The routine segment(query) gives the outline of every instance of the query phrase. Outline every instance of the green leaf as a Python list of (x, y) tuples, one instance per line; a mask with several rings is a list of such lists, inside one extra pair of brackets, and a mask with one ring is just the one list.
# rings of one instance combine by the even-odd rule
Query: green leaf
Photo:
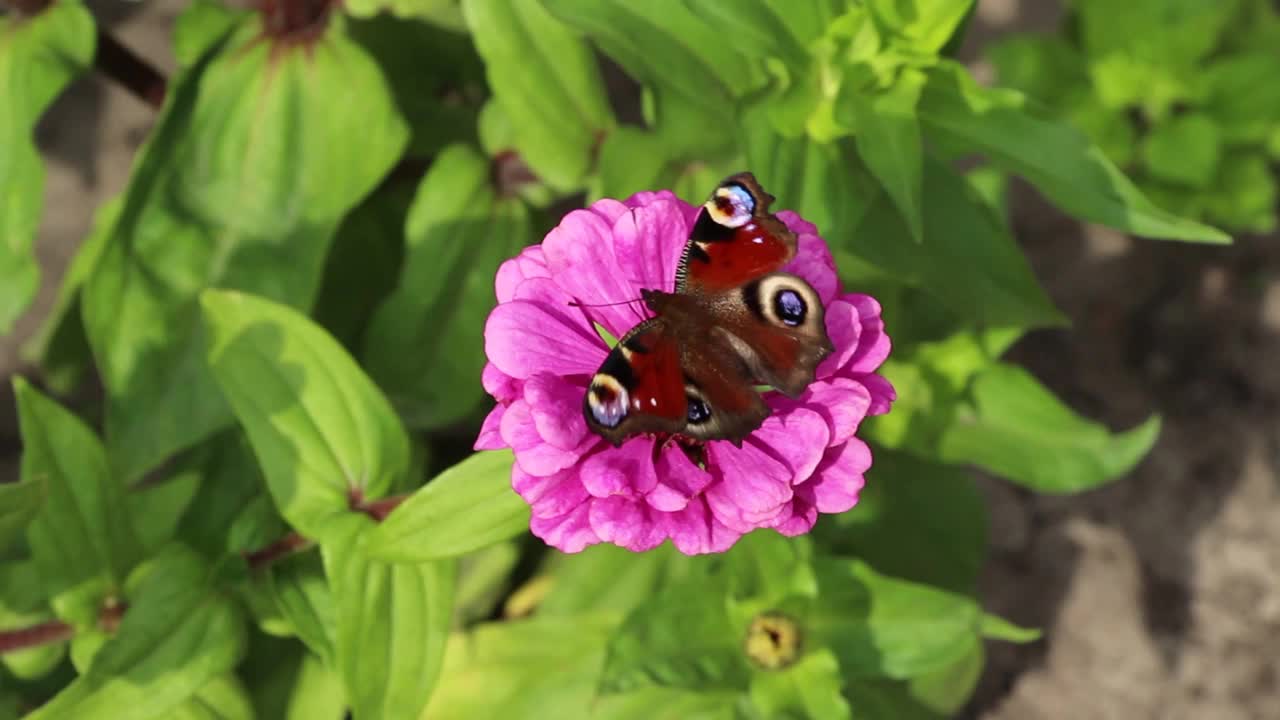
[(986, 556), (986, 507), (968, 471), (918, 459), (904, 453), (876, 447), (873, 466), (867, 474), (867, 482), (854, 509), (820, 524), (817, 530), (831, 551), (858, 556), (882, 573), (962, 593), (973, 593)]
[(250, 446), (242, 431), (238, 429), (222, 434), (183, 457), (182, 461), (175, 467), (175, 472), (190, 472), (198, 475), (200, 484), (196, 494), (178, 525), (178, 538), (210, 560), (220, 559), (230, 549), (228, 541), (229, 530), (248, 505), (264, 495), (266, 491), (261, 473)]
[(320, 539), (329, 518), (347, 513), (352, 499), (378, 499), (409, 467), (408, 438), (385, 398), (333, 338), (297, 311), (271, 301), (236, 292), (210, 290), (201, 297), (210, 336), (209, 363), (234, 412), (247, 433), (278, 509), (286, 520), (305, 535)]
[(440, 24), (451, 29), (460, 30), (464, 27), (457, 0), (353, 0), (342, 5), (345, 11), (356, 17), (370, 17), (384, 11), (389, 12), (399, 18), (419, 19)]
[(842, 670), (849, 676), (871, 675), (907, 679), (942, 668), (962, 657), (974, 641), (984, 614), (971, 597), (882, 575), (860, 561), (825, 558), (815, 561), (821, 592), (811, 605), (805, 625), (815, 641), (829, 647), (837, 656)]
[(16, 483), (0, 483), (0, 552), (7, 550), (9, 545), (39, 513), (43, 506), (48, 493), (47, 480), (44, 476), (30, 476)]
[(5, 98), (0, 107), (0, 162), (0, 336), (6, 335), (34, 297), (39, 281), (39, 268), (32, 248), (43, 208), (44, 170), (33, 136), (34, 128), (48, 106), (74, 78), (91, 65), (95, 49), (95, 30), (92, 14), (78, 2), (57, 2), (28, 18), (12, 13), (0, 19), (0, 97)]
[(221, 42), (246, 15), (248, 11), (230, 7), (217, 0), (194, 0), (178, 16), (175, 22), (172, 41), (174, 55), (179, 67), (186, 69), (196, 64), (204, 54)]
[(741, 720), (752, 715), (744, 706), (746, 702), (743, 694), (731, 691), (695, 691), (658, 687), (649, 687), (633, 692), (605, 696), (596, 700), (592, 706), (595, 712), (591, 717), (607, 720)]
[(1230, 144), (1251, 144), (1264, 143), (1272, 131), (1280, 125), (1280, 87), (1271, 81), (1278, 66), (1273, 52), (1260, 52), (1228, 56), (1209, 65), (1204, 72), (1205, 82), (1208, 86), (1208, 96), (1203, 105), (1204, 110), (1222, 131), (1223, 140)]
[(694, 578), (670, 586), (633, 611), (609, 640), (607, 657), (599, 682), (600, 694), (622, 693), (653, 686), (702, 690), (746, 690), (749, 679), (749, 670), (743, 648), (743, 629), (731, 619), (724, 589), (704, 579)]
[(194, 696), (185, 703), (175, 708), (164, 716), (169, 720), (254, 720), (255, 716), (253, 707), (245, 690), (234, 674), (226, 674), (215, 678), (198, 691)]
[(836, 656), (826, 649), (806, 653), (800, 661), (789, 667), (774, 672), (756, 672), (752, 677), (750, 693), (754, 706), (764, 717), (777, 718), (794, 716), (837, 720), (854, 717), (849, 704), (842, 696), (841, 689), (844, 683)]
[(585, 613), (626, 615), (647, 602), (671, 575), (672, 565), (680, 561), (673, 547), (666, 545), (644, 553), (635, 553), (611, 544), (600, 544), (586, 548), (582, 553), (558, 557), (551, 578), (551, 588), (536, 609), (540, 616), (577, 616)]
[(457, 563), (451, 560), (414, 564), (389, 564), (370, 559), (363, 547), (363, 538), (373, 521), (355, 515), (343, 534), (332, 533), (333, 540), (321, 546), (325, 567), (333, 594), (337, 618), (336, 662), (355, 716), (363, 719), (418, 718), (431, 696), (440, 671), (452, 613)]
[(1223, 160), (1218, 176), (1210, 189), (1204, 197), (1205, 212), (1214, 220), (1230, 226), (1257, 233), (1269, 233), (1276, 227), (1277, 180), (1266, 159), (1253, 152), (1233, 152)]
[(28, 483), (42, 477), (47, 494), (43, 506), (27, 527), (27, 536), (45, 587), (53, 594), (94, 578), (104, 579), (117, 589), (140, 558), (141, 549), (129, 521), (123, 488), (109, 472), (104, 451), (96, 435), (79, 418), (41, 394), (20, 377), (13, 380), (23, 441), (22, 478)]
[(193, 468), (183, 468), (161, 481), (135, 488), (127, 494), (125, 501), (128, 508), (128, 517), (133, 521), (134, 531), (142, 547), (149, 554), (174, 539), (178, 526), (199, 490), (201, 477)]
[(1182, 184), (1197, 188), (1205, 188), (1213, 179), (1221, 157), (1221, 142), (1219, 130), (1208, 116), (1197, 112), (1178, 116), (1158, 125), (1144, 138), (1141, 149), (1145, 167), (1153, 177), (1169, 182)]
[(370, 557), (385, 561), (417, 563), (458, 556), (496, 543), (524, 532), (529, 524), (529, 506), (511, 488), (512, 453), (505, 450), (477, 453), (442, 473), (391, 512), (383, 522), (368, 535), (366, 548)]
[(784, 20), (788, 12), (766, 0), (684, 0), (684, 4), (706, 23), (716, 28), (726, 36), (734, 38), (734, 45), (744, 53), (756, 58), (775, 57), (794, 69), (801, 70), (807, 69), (809, 62), (808, 53)]
[(1039, 116), (1025, 97), (1016, 91), (986, 89), (977, 85), (962, 67), (948, 62), (929, 70), (929, 81), (921, 98), (920, 119), (927, 135), (984, 154), (993, 163), (1030, 181), (1055, 205), (1083, 219), (1148, 237), (1176, 240), (1221, 243), (1229, 242), (1229, 237), (1215, 229), (1176, 217), (1155, 207), (1083, 135), (1068, 126)]
[(682, 2), (632, 2), (628, 0), (542, 0), (547, 9), (565, 23), (581, 31), (650, 93), (649, 124), (675, 154), (706, 154), (720, 151), (732, 146), (732, 134), (724, 131), (734, 125), (734, 98), (762, 84), (763, 72), (740, 53), (735, 43), (726, 43), (719, 29), (698, 19)]
[(1001, 220), (983, 202), (966, 180), (940, 160), (927, 156), (924, 167), (923, 206), (925, 243), (915, 244), (902, 216), (889, 202), (876, 202), (853, 228), (852, 239), (844, 248), (894, 276), (898, 281), (926, 291), (978, 328), (1013, 327), (1026, 328), (1063, 325), (1065, 318), (1056, 310), (1036, 279), (1027, 260)]
[(982, 620), (980, 631), (984, 637), (1000, 640), (1004, 640), (1020, 644), (1033, 642), (1039, 639), (1043, 634), (1037, 629), (1020, 627), (995, 615), (985, 614)]
[(317, 553), (309, 552), (288, 557), (272, 564), (267, 577), (270, 590), (281, 615), (290, 623), (294, 632), (304, 644), (328, 666), (332, 666), (334, 657), (335, 609), (330, 587), (326, 582), (323, 565)]
[(481, 625), (466, 634), (456, 634), (450, 638), (439, 686), (422, 718), (426, 720), (472, 720), (476, 718), (501, 718), (505, 720), (538, 720), (551, 717), (578, 718), (595, 716), (594, 682), (604, 656), (606, 636), (615, 623), (613, 619), (584, 614), (571, 617), (541, 618)]
[(128, 593), (129, 607), (116, 633), (97, 654), (90, 668), (47, 703), (26, 717), (31, 720), (73, 717), (87, 720), (129, 718), (136, 720), (164, 717), (238, 662), (244, 643), (243, 622), (235, 605), (220, 596), (211, 585), (212, 575), (195, 553), (175, 544), (138, 569), (129, 582), (137, 588)]
[[(41, 586), (39, 570), (33, 561), (0, 564), (0, 630), (11, 630), (33, 626), (58, 619), (49, 609), (46, 594)], [(67, 642), (53, 642), (17, 651), (9, 651), (0, 656), (0, 679), (5, 669), (19, 680), (34, 680), (48, 675), (66, 656), (68, 646)]]
[(1070, 97), (1081, 91), (1089, 92), (1089, 79), (1081, 52), (1066, 39), (1061, 37), (1026, 34), (1009, 36), (985, 48), (984, 53), (996, 67), (999, 85), (1022, 92), (1055, 108), (1064, 107), (1064, 95)]
[(520, 121), (513, 126), (517, 149), (523, 159), (543, 181), (562, 192), (578, 189), (592, 169), (596, 143), (614, 124), (597, 64), (588, 46), (562, 22), (551, 15), (539, 0), (464, 0), (463, 7), (465, 18), (485, 65), (494, 96), (507, 115)]
[(287, 702), (287, 709), (283, 720), (341, 720), (347, 716), (346, 707), (346, 699), (340, 678), (322, 662), (310, 654), (303, 657), (297, 672), (295, 683)]
[(232, 421), (230, 412), (203, 360), (204, 331), (196, 301), (201, 290), (215, 285), (255, 293), (297, 307), (310, 307), (316, 292), (329, 243), (345, 213), (373, 188), (399, 156), (409, 135), (377, 66), (364, 50), (346, 36), (340, 16), (332, 16), (324, 34), (313, 42), (279, 45), (263, 40), (260, 15), (248, 15), (228, 38), (213, 47), (171, 86), (164, 111), (138, 158), (118, 216), (107, 231), (105, 246), (82, 292), (82, 314), (108, 396), (106, 426), (112, 464), (126, 480), (137, 477), (175, 451), (199, 441)]
[(498, 266), (532, 241), (528, 211), (518, 198), (497, 198), (491, 185), (489, 163), (470, 147), (455, 145), (443, 150), (420, 185), (407, 221), (405, 260), (397, 286), (376, 311), (366, 334), (363, 355), (371, 376), (386, 390), (393, 404), (412, 426), (433, 428), (456, 423), (475, 412), (485, 394), (479, 380), (485, 362), (483, 333), (485, 317), (495, 304), (493, 282)]
[(927, 53), (936, 53), (945, 46), (973, 8), (975, 0), (869, 0), (868, 5), (877, 23), (912, 48)]
[(1029, 372), (1016, 366), (996, 364), (976, 375), (971, 388), (971, 404), (960, 411), (956, 421), (940, 437), (938, 452), (943, 461), (974, 464), (1042, 493), (1071, 493), (1093, 488), (1126, 474), (1147, 454), (1159, 434), (1160, 420), (1156, 416), (1126, 432), (1112, 435), (1106, 428), (1078, 417), (1040, 384)]
[(861, 676), (848, 678), (846, 693), (852, 706), (858, 709), (858, 717), (870, 720), (942, 720), (956, 716), (974, 691), (983, 669), (984, 659), (983, 644), (975, 638), (961, 658), (941, 668), (906, 680), (897, 680)]
[(904, 68), (892, 86), (871, 96), (842, 94), (838, 99), (836, 113), (851, 113), (858, 151), (868, 169), (877, 179), (905, 219), (913, 240), (920, 242), (924, 239), (923, 217), (923, 152), (916, 107), (926, 79), (924, 73), (913, 68)]

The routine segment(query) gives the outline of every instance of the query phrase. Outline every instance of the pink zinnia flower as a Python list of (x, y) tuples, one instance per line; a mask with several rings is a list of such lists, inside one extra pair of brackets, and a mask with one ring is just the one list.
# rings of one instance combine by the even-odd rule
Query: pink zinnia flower
[(640, 193), (623, 202), (607, 199), (566, 215), (541, 243), (502, 264), (496, 279), (497, 306), (486, 321), (484, 387), (499, 403), (484, 421), (475, 449), (514, 449), (513, 488), (532, 508), (531, 532), (566, 553), (604, 541), (639, 552), (670, 540), (684, 554), (723, 552), (754, 528), (772, 528), (789, 537), (810, 531), (819, 513), (842, 513), (855, 505), (872, 459), (868, 446), (854, 434), (865, 416), (887, 412), (896, 394), (890, 384), (875, 372), (890, 352), (877, 301), (867, 295), (842, 294), (831, 254), (814, 226), (788, 210), (776, 214), (798, 237), (797, 255), (783, 270), (807, 279), (826, 306), (825, 323), (836, 351), (819, 365), (815, 382), (795, 401), (771, 390), (763, 395), (773, 414), (738, 447), (727, 441), (706, 441), (702, 466), (693, 462), (680, 444), (637, 435), (615, 448), (587, 428), (582, 409), (587, 385), (610, 349), (593, 326), (598, 324), (618, 338), (651, 314), (638, 299), (643, 288), (673, 291), (677, 264), (699, 210), (666, 191)]

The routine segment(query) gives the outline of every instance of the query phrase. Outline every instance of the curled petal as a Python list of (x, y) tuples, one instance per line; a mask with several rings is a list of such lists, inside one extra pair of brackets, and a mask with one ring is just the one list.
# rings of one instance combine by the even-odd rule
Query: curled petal
[(888, 380), (877, 374), (870, 374), (859, 377), (859, 381), (870, 391), (871, 399), (867, 415), (881, 415), (888, 412), (891, 406), (892, 402), (896, 400), (896, 391)]
[(558, 517), (570, 512), (579, 505), (587, 501), (588, 495), (575, 468), (568, 468), (547, 476), (537, 476), (528, 474), (517, 466), (512, 471), (512, 488), (530, 505), (533, 517)]
[(615, 495), (609, 497), (593, 499), (590, 503), (589, 522), (594, 533), (602, 540), (633, 551), (641, 552), (655, 548), (665, 540), (665, 535), (653, 516), (657, 514), (641, 501)]
[(669, 293), (674, 289), (676, 272), (689, 230), (681, 215), (678, 200), (660, 200), (650, 205), (633, 208), (617, 219), (613, 227), (615, 242), (615, 253), (624, 277), (630, 282), (637, 297), (639, 289), (659, 289)]
[(792, 471), (778, 459), (750, 444), (737, 448), (727, 442), (712, 442), (707, 445), (708, 464), (714, 481), (704, 493), (710, 507), (720, 521), (737, 532), (745, 533), (775, 518), (792, 496), (791, 483)]
[(580, 552), (590, 545), (598, 544), (601, 540), (592, 529), (589, 518), (590, 508), (588, 503), (582, 503), (570, 512), (560, 516), (543, 518), (539, 517), (531, 517), (530, 528), (533, 534), (563, 552), (572, 554)]
[(812, 491), (806, 486), (797, 489), (795, 497), (788, 507), (786, 512), (780, 514), (772, 526), (774, 530), (783, 535), (791, 537), (807, 533), (811, 530), (816, 522), (818, 512), (812, 501)]
[(854, 435), (871, 406), (872, 396), (870, 391), (863, 383), (851, 378), (838, 376), (814, 382), (799, 399), (804, 406), (822, 415), (827, 421), (830, 433), (828, 445), (841, 444)]
[(860, 491), (865, 483), (864, 473), (871, 465), (871, 451), (864, 442), (856, 438), (852, 438), (843, 445), (829, 449), (808, 488), (812, 495), (812, 501), (817, 510), (824, 513), (840, 513), (851, 509), (857, 502)]
[(828, 335), (836, 350), (818, 366), (816, 375), (819, 379), (831, 377), (851, 362), (859, 346), (863, 325), (857, 308), (852, 304), (841, 299), (831, 303), (826, 307), (825, 320)]
[(549, 277), (550, 275), (541, 246), (534, 245), (525, 248), (518, 256), (506, 261), (500, 266), (495, 279), (495, 292), (499, 303), (507, 302), (514, 298), (516, 288), (527, 279), (538, 277)]
[(500, 432), (503, 441), (515, 451), (517, 466), (527, 473), (540, 476), (548, 476), (576, 464), (600, 439), (593, 435), (586, 437), (577, 448), (563, 449), (544, 441), (537, 429), (532, 410), (524, 400), (518, 400), (508, 407), (500, 421)]
[(505, 409), (505, 405), (497, 404), (486, 417), (483, 423), (479, 434), (473, 446), (474, 450), (493, 450), (508, 447), (501, 437), (500, 425)]
[(524, 387), (523, 397), (530, 408), (534, 424), (540, 437), (547, 442), (561, 449), (571, 450), (580, 445), (589, 432), (583, 415), (582, 406), (585, 387), (567, 380), (562, 377), (545, 373), (539, 373), (529, 378)]
[(818, 413), (802, 407), (797, 407), (788, 412), (772, 414), (758, 430), (746, 440), (761, 452), (773, 456), (788, 467), (790, 484), (802, 482), (810, 476), (821, 460), (830, 438), (830, 431), (827, 421)]
[(683, 510), (691, 499), (703, 491), (712, 481), (710, 474), (693, 463), (682, 449), (674, 444), (669, 444), (660, 450), (656, 468), (657, 483), (645, 498), (657, 511), (672, 512)]
[(505, 374), (490, 362), (485, 365), (482, 372), (481, 381), (483, 388), (493, 397), (501, 403), (509, 403), (524, 394), (521, 381)]
[(657, 477), (653, 460), (653, 438), (637, 437), (626, 442), (619, 448), (607, 448), (585, 459), (582, 466), (582, 481), (588, 492), (598, 498), (620, 495), (630, 497), (642, 496), (652, 491), (657, 483)]
[(891, 343), (889, 336), (885, 333), (880, 304), (871, 296), (859, 294), (847, 294), (841, 300), (851, 305), (856, 309), (860, 323), (860, 331), (856, 350), (844, 368), (848, 372), (860, 374), (873, 372), (881, 366), (890, 353)]
[(742, 533), (730, 528), (718, 519), (704, 497), (694, 497), (683, 510), (663, 514), (661, 521), (665, 529), (665, 534), (670, 537), (677, 550), (686, 555), (693, 555), (724, 552), (737, 542)]

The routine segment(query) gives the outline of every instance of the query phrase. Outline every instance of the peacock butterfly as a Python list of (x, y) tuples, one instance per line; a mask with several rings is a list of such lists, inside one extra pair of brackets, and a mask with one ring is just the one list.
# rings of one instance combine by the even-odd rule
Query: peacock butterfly
[(771, 414), (756, 386), (767, 385), (795, 398), (814, 380), (816, 366), (833, 351), (824, 323), (824, 308), (815, 290), (800, 277), (778, 271), (797, 253), (797, 236), (767, 210), (775, 198), (764, 192), (751, 173), (740, 173), (723, 180), (699, 211), (679, 263), (674, 293), (650, 289), (641, 290), (642, 301), (655, 314), (622, 336), (592, 379), (583, 401), (587, 426), (617, 446), (636, 434), (662, 433), (700, 440), (724, 439), (738, 444)]

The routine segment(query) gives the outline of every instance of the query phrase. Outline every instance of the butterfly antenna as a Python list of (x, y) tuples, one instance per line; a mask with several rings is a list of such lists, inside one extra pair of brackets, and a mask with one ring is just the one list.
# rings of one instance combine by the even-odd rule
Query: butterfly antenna
[(574, 307), (606, 307), (631, 304), (644, 301), (640, 298), (631, 300), (608, 303), (584, 303), (576, 301), (571, 301), (567, 304)]

